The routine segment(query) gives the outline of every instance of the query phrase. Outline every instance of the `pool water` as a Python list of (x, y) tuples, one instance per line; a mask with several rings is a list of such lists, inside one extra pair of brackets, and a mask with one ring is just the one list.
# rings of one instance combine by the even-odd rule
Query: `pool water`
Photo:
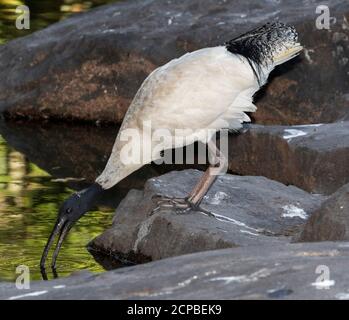
[[(14, 126), (16, 132), (11, 136), (16, 145), (22, 138), (24, 147), (20, 151), (16, 146), (10, 145), (0, 133), (0, 280), (13, 281), (17, 278), (16, 267), (20, 265), (25, 265), (29, 267), (31, 280), (41, 279), (39, 263), (43, 248), (55, 222), (58, 209), (63, 200), (73, 192), (70, 185), (74, 185), (74, 179), (81, 180), (88, 174), (88, 170), (81, 170), (70, 180), (62, 179), (62, 172), (57, 177), (54, 173), (56, 168), (60, 167), (60, 158), (49, 152), (45, 153), (43, 159), (24, 152), (28, 144), (25, 140), (28, 135), (26, 131), (27, 125), (22, 123), (21, 126)], [(26, 35), (67, 17), (72, 14), (85, 11), (95, 6), (116, 1), (96, 0), (83, 1), (67, 0), (0, 0), (0, 45), (12, 39)], [(110, 225), (112, 217), (113, 207), (102, 206), (82, 218), (71, 231), (62, 248), (57, 264), (59, 276), (66, 276), (77, 270), (87, 269), (94, 272), (100, 272), (104, 270), (94, 259), (86, 249), (86, 244)], [(15, 10), (18, 5), (26, 5), (30, 7), (31, 25), (31, 30), (17, 30), (15, 26), (16, 15)], [(39, 147), (43, 142), (35, 140), (40, 137), (34, 135), (39, 133), (39, 128), (31, 130), (33, 135), (28, 137), (33, 145), (30, 150), (35, 150), (35, 142), (37, 143), (38, 153), (42, 153)], [(64, 165), (69, 169), (79, 164), (73, 162)], [(91, 163), (88, 167), (90, 171), (97, 170)], [(32, 158), (40, 160), (32, 162), (28, 159), (28, 155)], [(115, 136), (113, 130), (111, 137)]]
[[(87, 0), (89, 1), (74, 0), (0, 0), (0, 44), (7, 42), (9, 40), (26, 35), (30, 33), (44, 28), (53, 23), (61, 20), (73, 14), (86, 11), (96, 6), (108, 3), (117, 2), (116, 0)], [(16, 13), (16, 8), (21, 5), (25, 5), (29, 7), (30, 11), (30, 30), (17, 30), (15, 26), (15, 22), (18, 16)]]
[[(61, 179), (56, 179), (40, 168), (27, 160), (26, 156), (7, 145), (6, 141), (0, 135), (0, 280), (14, 280), (16, 276), (16, 267), (20, 265), (29, 266), (32, 280), (41, 278), (39, 263), (43, 248), (54, 224), (59, 206), (65, 198), (73, 192)], [(111, 224), (112, 208), (104, 208), (104, 210), (92, 212), (82, 218), (71, 231), (62, 248), (58, 261), (59, 276), (69, 275), (74, 271), (84, 269), (97, 272), (104, 270), (88, 252), (85, 247), (90, 240), (105, 230)]]

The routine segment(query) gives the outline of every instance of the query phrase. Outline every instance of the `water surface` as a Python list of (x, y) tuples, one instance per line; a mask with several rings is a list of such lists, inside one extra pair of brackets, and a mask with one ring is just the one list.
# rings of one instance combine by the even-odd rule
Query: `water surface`
[[(15, 270), (18, 265), (26, 265), (30, 267), (31, 279), (41, 279), (38, 264), (47, 238), (52, 229), (60, 203), (74, 191), (67, 186), (65, 179), (56, 179), (33, 163), (29, 161), (25, 155), (8, 146), (5, 140), (0, 135), (0, 273), (0, 280), (14, 280), (16, 276)], [(88, 252), (85, 247), (90, 240), (102, 232), (110, 225), (113, 209), (106, 207), (93, 212), (82, 218), (72, 230), (65, 243), (60, 254), (58, 264), (59, 275), (64, 276), (78, 270), (85, 269), (97, 272), (104, 270)]]
[[(86, 11), (96, 6), (108, 3), (117, 2), (116, 0), (90, 0), (86, 1), (76, 0), (24, 0), (26, 1), (18, 0), (0, 0), (0, 45), (12, 39), (26, 35), (30, 33), (44, 28), (53, 23), (69, 17), (70, 15)], [(17, 30), (15, 26), (15, 22), (18, 16), (16, 13), (16, 6), (25, 5), (30, 8), (30, 14), (31, 18), (30, 23), (30, 30)]]
[[(58, 208), (62, 201), (76, 189), (93, 180), (104, 165), (114, 139), (115, 129), (110, 130), (103, 152), (93, 145), (94, 140), (101, 138), (99, 129), (75, 127), (68, 129), (64, 137), (60, 134), (66, 127), (58, 125), (52, 131), (39, 124), (15, 123), (9, 126), (2, 124), (0, 135), (0, 280), (14, 280), (16, 276), (16, 266), (23, 264), (29, 266), (32, 280), (41, 278), (38, 266), (42, 251), (56, 218)], [(0, 0), (0, 44), (44, 28), (73, 14), (85, 11), (96, 6), (117, 1), (99, 0), (82, 1), (78, 0)], [(104, 271), (84, 247), (91, 239), (105, 230), (110, 224), (114, 206), (100, 205), (97, 210), (82, 218), (72, 230), (59, 256), (58, 269), (60, 276), (66, 276), (77, 270), (86, 269), (97, 272)], [(16, 14), (16, 6), (27, 5), (30, 9), (30, 30), (17, 30), (15, 26)], [(91, 138), (87, 148), (76, 140), (76, 134)], [(120, 196), (125, 195), (125, 190)], [(83, 152), (83, 156), (78, 156)]]

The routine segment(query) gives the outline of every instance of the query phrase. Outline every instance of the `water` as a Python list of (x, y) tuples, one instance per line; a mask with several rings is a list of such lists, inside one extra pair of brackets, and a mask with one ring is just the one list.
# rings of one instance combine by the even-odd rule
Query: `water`
[[(26, 265), (30, 267), (32, 280), (41, 278), (38, 266), (42, 251), (57, 215), (57, 211), (60, 203), (73, 192), (62, 180), (55, 178), (28, 160), (26, 156), (9, 146), (0, 135), (0, 261), (0, 279), (14, 280), (16, 276), (15, 271), (18, 265)], [(86, 244), (111, 224), (111, 208), (105, 208), (104, 210), (92, 212), (82, 218), (72, 230), (60, 254), (58, 267), (60, 276), (68, 275), (75, 270), (87, 269), (91, 271), (103, 271), (102, 267), (97, 264), (85, 248)]]
[[(79, 189), (93, 180), (102, 169), (109, 154), (116, 132), (115, 128), (102, 129), (77, 126), (66, 128), (62, 125), (29, 124), (21, 123), (6, 124), (2, 123), (0, 133), (0, 280), (13, 281), (16, 277), (16, 267), (23, 264), (29, 266), (32, 280), (42, 279), (38, 266), (42, 251), (55, 220), (60, 203), (73, 192), (73, 189)], [(115, 1), (92, 0), (86, 1), (63, 0), (59, 1), (45, 0), (36, 1), (0, 0), (0, 44), (43, 28), (76, 12), (85, 11), (95, 6)], [(108, 201), (108, 196), (95, 210), (81, 219), (71, 231), (61, 251), (58, 262), (59, 276), (66, 276), (77, 270), (87, 269), (94, 272), (100, 272), (104, 270), (85, 249), (86, 244), (110, 225), (113, 211), (118, 201), (127, 193), (128, 186), (117, 189), (118, 197), (109, 197), (112, 201)], [(29, 6), (31, 13), (31, 29), (26, 31), (15, 29), (15, 7), (23, 4)], [(102, 138), (106, 141), (102, 151), (95, 142)], [(87, 138), (84, 145), (71, 137)]]
[[(96, 6), (108, 3), (117, 2), (112, 0), (90, 0), (86, 1), (76, 0), (27, 0), (23, 1), (19, 0), (0, 0), (0, 44), (4, 43), (12, 39), (23, 36), (46, 27), (51, 24), (67, 17), (72, 14), (86, 11)], [(30, 25), (30, 30), (17, 30), (15, 26), (15, 21), (17, 17), (16, 11), (16, 7), (21, 5), (27, 5), (30, 9), (31, 22)]]

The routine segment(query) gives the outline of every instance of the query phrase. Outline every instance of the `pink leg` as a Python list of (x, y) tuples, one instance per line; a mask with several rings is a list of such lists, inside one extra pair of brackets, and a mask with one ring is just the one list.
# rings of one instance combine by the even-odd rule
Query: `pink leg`
[(199, 211), (209, 215), (213, 214), (203, 209), (199, 208), (199, 205), (203, 198), (210, 188), (216, 179), (218, 175), (226, 171), (227, 160), (213, 142), (209, 142), (208, 144), (210, 155), (213, 159), (214, 164), (210, 164), (210, 165), (204, 173), (187, 198), (182, 199), (165, 197), (166, 196), (157, 196), (158, 200), (158, 206), (154, 209), (152, 213), (158, 212), (161, 208), (175, 208), (181, 210), (187, 210), (191, 209)]

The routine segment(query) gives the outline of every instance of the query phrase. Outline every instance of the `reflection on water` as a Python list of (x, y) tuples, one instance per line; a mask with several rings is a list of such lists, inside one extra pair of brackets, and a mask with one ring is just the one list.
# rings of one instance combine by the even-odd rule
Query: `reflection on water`
[[(67, 183), (59, 179), (55, 179), (49, 174), (56, 173), (55, 178), (68, 177), (71, 170), (77, 176), (91, 178), (91, 174), (96, 175), (98, 167), (94, 166), (96, 162), (91, 154), (102, 157), (100, 168), (105, 161), (100, 152), (96, 152), (96, 147), (92, 146), (91, 151), (87, 156), (89, 160), (80, 168), (76, 153), (69, 153), (69, 140), (56, 133), (62, 131), (62, 128), (56, 129), (55, 135), (56, 139), (53, 144), (48, 143), (53, 135), (45, 136), (46, 131), (39, 128), (30, 128), (26, 125), (20, 126), (15, 124), (12, 130), (5, 129), (6, 140), (10, 139), (15, 147), (19, 152), (8, 146), (3, 137), (0, 138), (0, 279), (11, 280), (16, 279), (15, 268), (22, 263), (30, 267), (32, 280), (41, 278), (38, 265), (43, 248), (55, 221), (59, 205), (72, 191), (67, 185), (77, 187), (78, 183), (71, 181)], [(0, 0), (0, 45), (17, 37), (21, 37), (35, 31), (39, 30), (72, 14), (85, 11), (98, 5), (115, 2), (111, 0), (90, 0), (86, 1), (76, 0)], [(103, 208), (103, 212), (93, 212), (82, 218), (72, 230), (58, 259), (59, 276), (67, 275), (74, 271), (87, 268), (92, 271), (101, 271), (102, 267), (97, 264), (85, 248), (89, 240), (103, 231), (111, 222), (111, 208)], [(26, 5), (30, 8), (31, 30), (16, 30), (15, 21), (17, 17), (15, 10), (18, 5)], [(85, 149), (83, 145), (75, 144), (72, 149), (78, 150)], [(43, 170), (27, 159), (29, 155)], [(61, 148), (57, 151), (58, 143)], [(65, 142), (67, 147), (62, 147)], [(106, 148), (107, 153), (111, 148)]]
[[(76, 0), (0, 0), (0, 44), (4, 43), (8, 40), (23, 36), (35, 31), (39, 30), (72, 14), (85, 11), (95, 6), (113, 2), (117, 0), (90, 0), (86, 1)], [(17, 15), (15, 11), (18, 5), (26, 5), (30, 8), (31, 20), (31, 30), (17, 30), (15, 26), (15, 22)]]
[[(14, 280), (16, 276), (15, 270), (17, 266), (23, 264), (30, 267), (31, 279), (41, 279), (38, 265), (44, 245), (55, 221), (59, 204), (72, 192), (64, 182), (57, 181), (48, 174), (26, 159), (24, 155), (14, 150), (6, 144), (4, 139), (0, 136), (0, 279)], [(59, 276), (67, 275), (77, 270), (86, 269), (93, 271), (103, 271), (102, 267), (98, 265), (85, 248), (86, 243), (101, 232), (111, 223), (111, 209), (104, 208), (103, 212), (93, 212), (82, 218), (72, 230), (61, 252), (58, 262)]]

